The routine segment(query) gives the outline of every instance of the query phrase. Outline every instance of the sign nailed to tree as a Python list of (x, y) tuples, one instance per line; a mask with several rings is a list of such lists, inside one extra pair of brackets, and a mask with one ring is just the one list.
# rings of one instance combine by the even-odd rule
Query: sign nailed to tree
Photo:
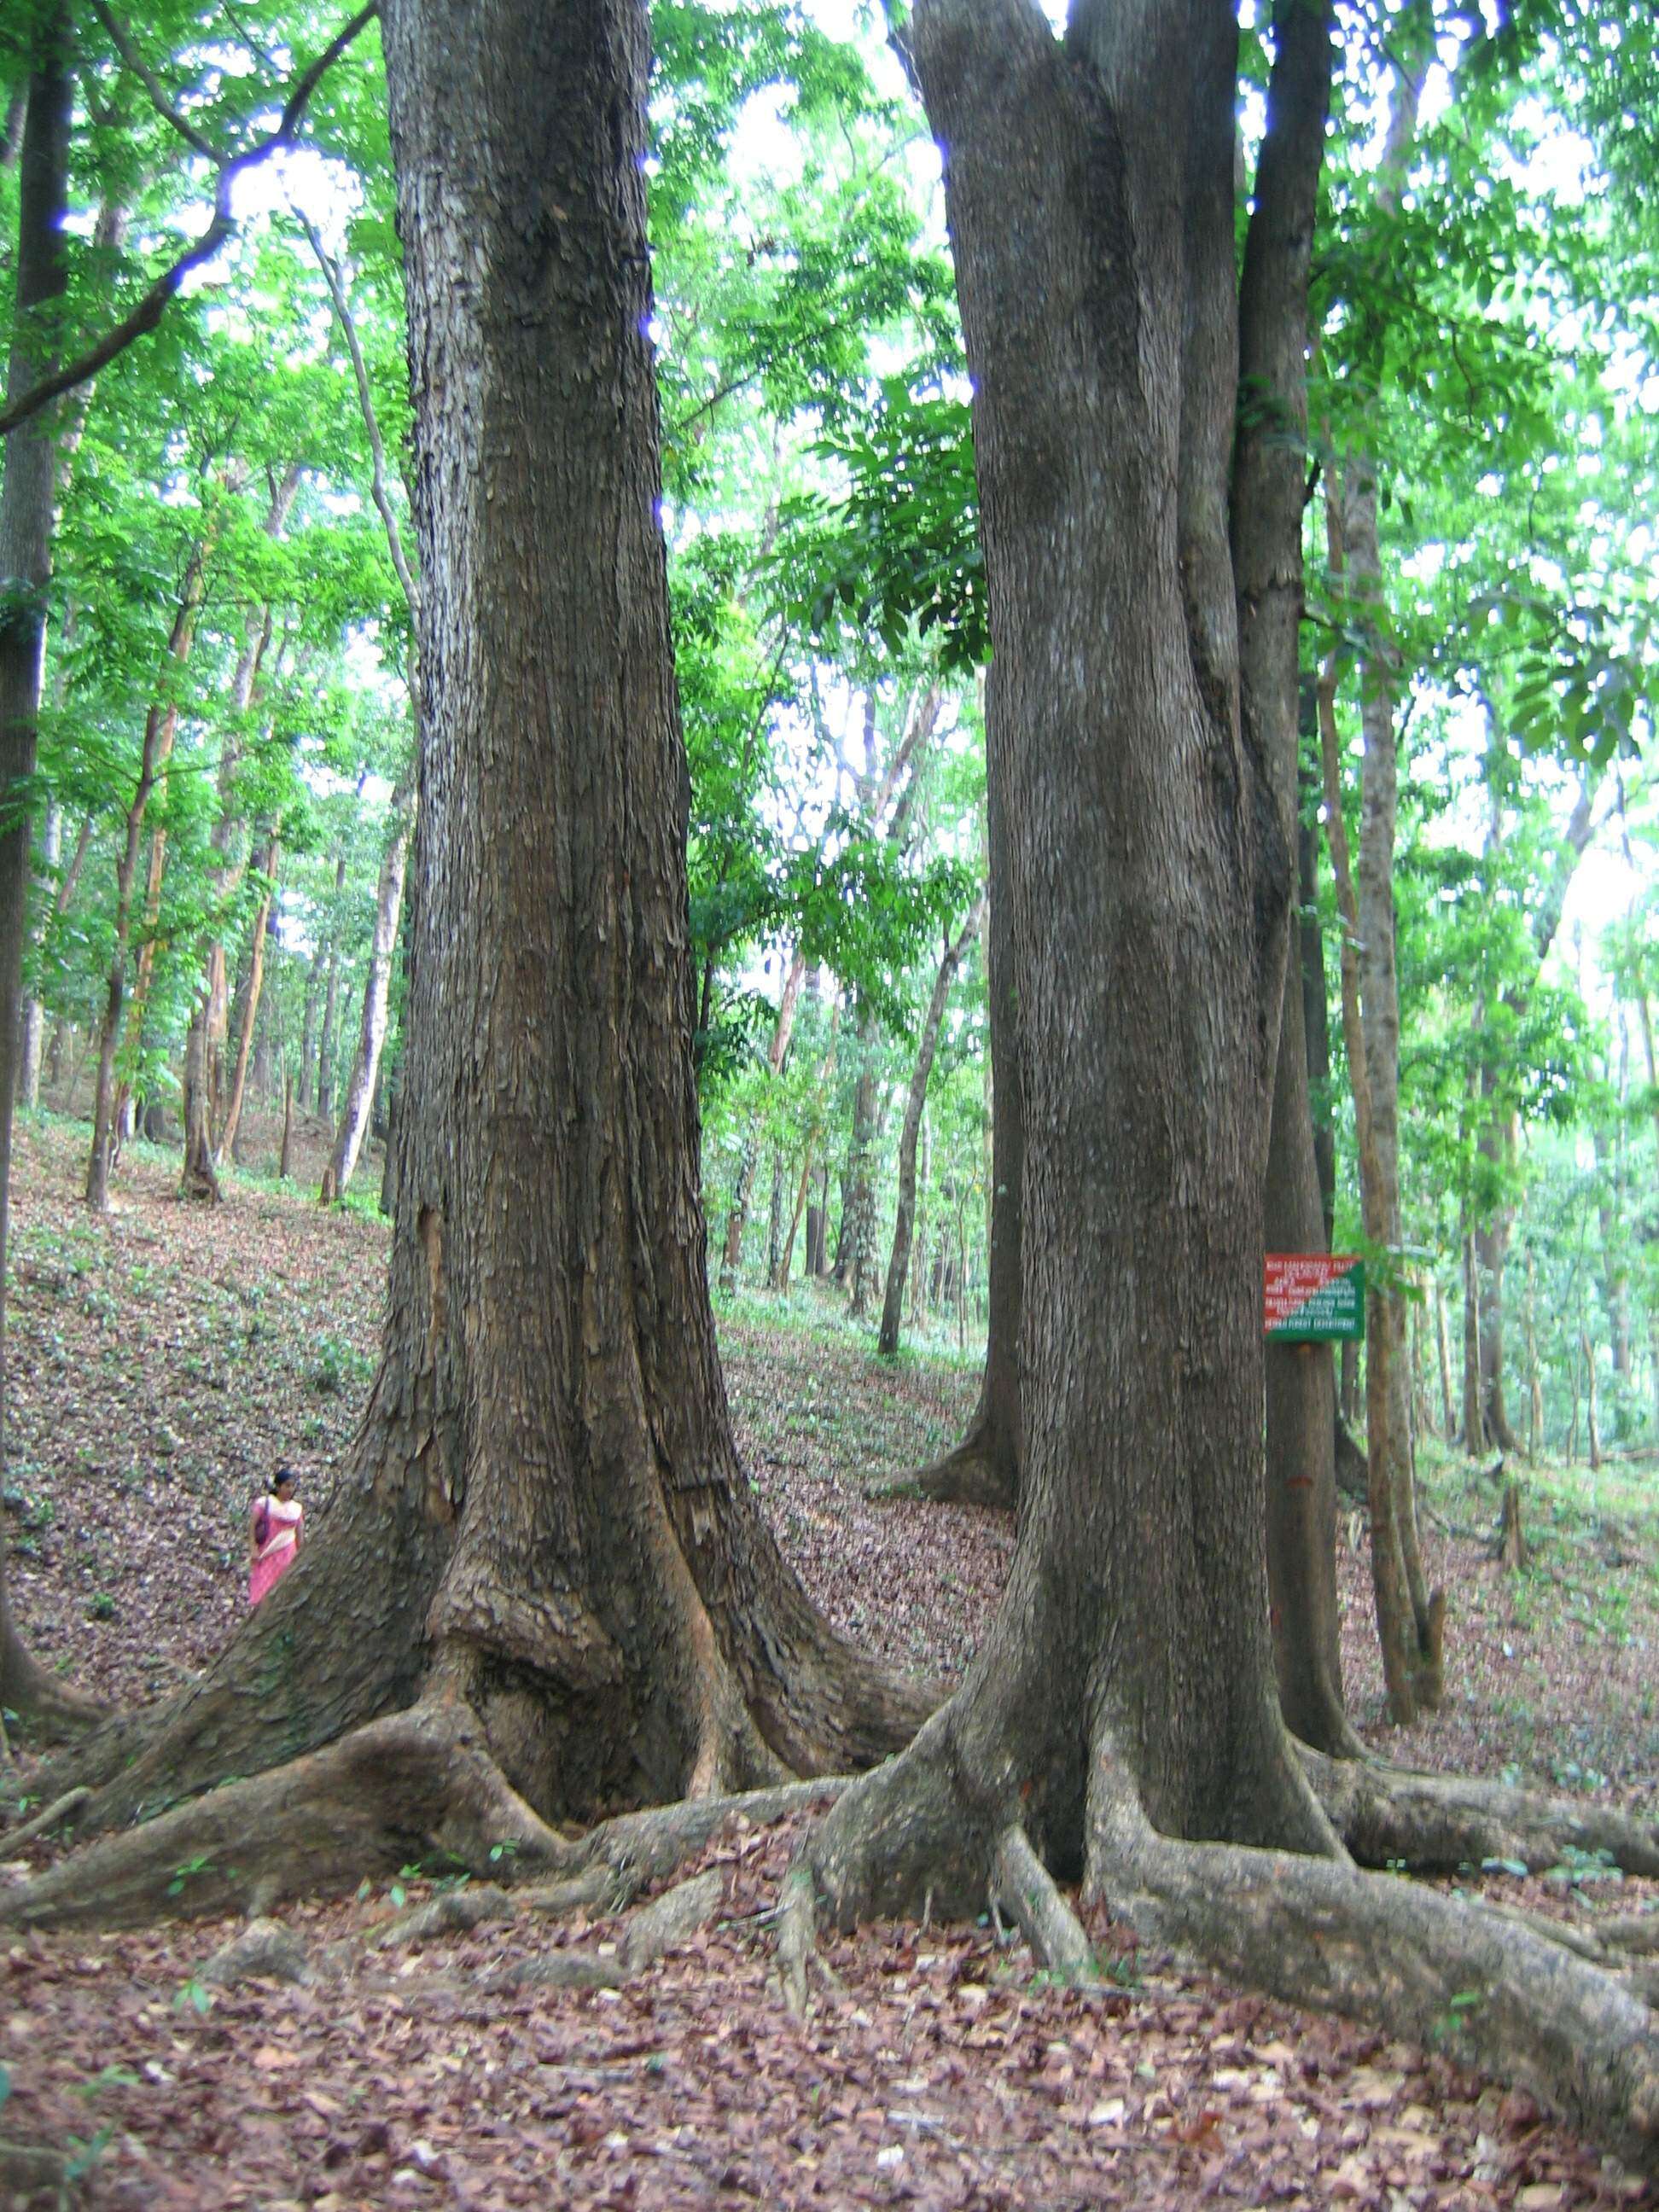
[(1264, 1293), (1264, 1334), (1279, 1341), (1322, 1341), (1364, 1339), (1364, 1271), (1362, 1260), (1348, 1255), (1267, 1254), (1265, 1260)]

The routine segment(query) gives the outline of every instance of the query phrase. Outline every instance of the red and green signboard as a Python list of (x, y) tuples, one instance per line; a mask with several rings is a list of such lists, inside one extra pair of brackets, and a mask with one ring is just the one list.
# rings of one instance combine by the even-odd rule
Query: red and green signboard
[(1325, 1341), (1364, 1339), (1364, 1273), (1362, 1260), (1346, 1255), (1269, 1254), (1266, 1255), (1264, 1285), (1264, 1334), (1278, 1341)]

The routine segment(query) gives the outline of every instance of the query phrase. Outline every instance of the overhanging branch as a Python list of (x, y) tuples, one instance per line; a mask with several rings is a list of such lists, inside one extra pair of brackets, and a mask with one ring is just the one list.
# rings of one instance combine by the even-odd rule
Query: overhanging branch
[[(40, 381), (0, 413), (1, 438), (58, 397), (91, 378), (142, 337), (155, 330), (190, 271), (210, 260), (237, 228), (231, 203), (234, 179), (292, 143), (308, 101), (322, 77), (379, 12), (379, 0), (368, 0), (296, 79), (276, 127), (261, 140), (232, 157), (219, 161), (212, 218), (201, 236), (155, 278), (131, 313), (75, 359)], [(212, 155), (205, 138), (179, 116), (147, 70), (137, 71), (164, 115), (197, 149)], [(100, 9), (121, 53), (137, 68), (127, 43)]]

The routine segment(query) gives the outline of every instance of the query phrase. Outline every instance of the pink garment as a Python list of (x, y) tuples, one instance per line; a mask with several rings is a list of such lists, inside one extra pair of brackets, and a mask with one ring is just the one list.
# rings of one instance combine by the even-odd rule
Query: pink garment
[(292, 1564), (297, 1553), (304, 1509), (296, 1499), (285, 1504), (271, 1494), (259, 1501), (268, 1522), (267, 1539), (255, 1555), (250, 1573), (249, 1607), (257, 1607)]

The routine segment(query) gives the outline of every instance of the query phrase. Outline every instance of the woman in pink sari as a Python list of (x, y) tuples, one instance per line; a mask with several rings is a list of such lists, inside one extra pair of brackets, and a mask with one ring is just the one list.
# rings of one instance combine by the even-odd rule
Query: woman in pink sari
[(249, 1606), (257, 1607), (293, 1563), (303, 1539), (303, 1509), (295, 1496), (295, 1476), (290, 1469), (278, 1470), (272, 1492), (256, 1501), (252, 1512), (251, 1526)]

